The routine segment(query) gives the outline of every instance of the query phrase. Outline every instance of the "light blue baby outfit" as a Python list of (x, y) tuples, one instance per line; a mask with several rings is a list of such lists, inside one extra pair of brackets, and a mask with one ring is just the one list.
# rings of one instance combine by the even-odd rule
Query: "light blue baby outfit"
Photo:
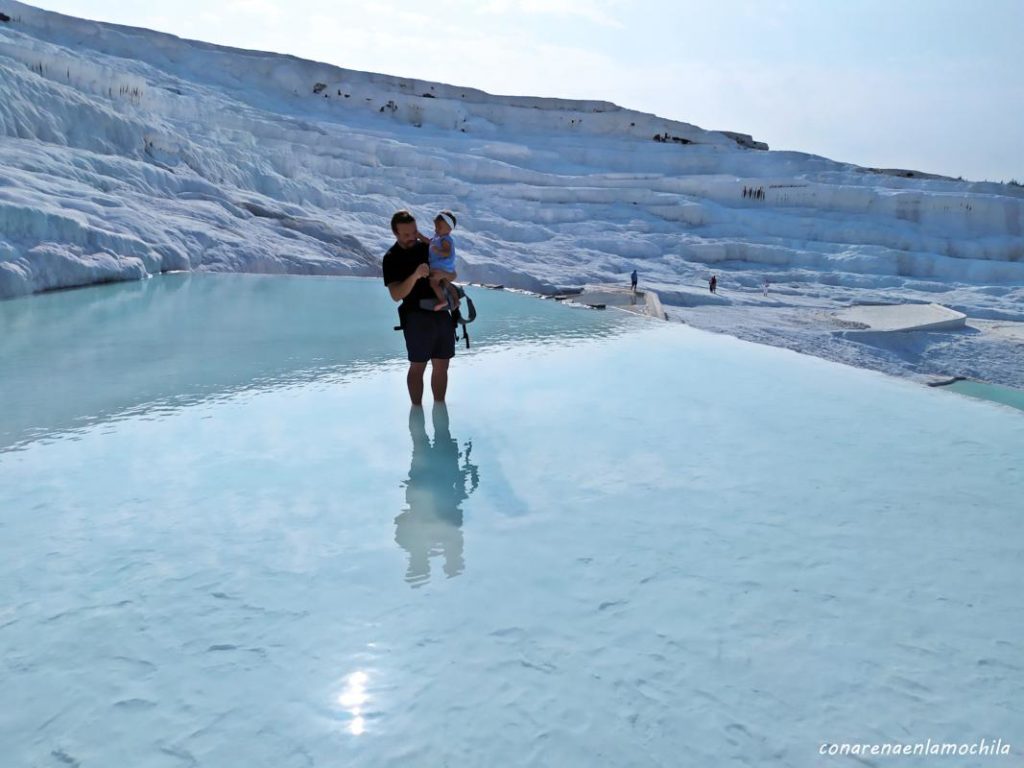
[[(429, 253), (429, 265), (431, 269), (436, 269), (452, 273), (456, 273), (455, 262), (455, 245), (453, 239), (449, 234), (442, 236), (436, 236), (431, 239)], [(441, 255), (441, 248), (446, 241), (450, 247), (450, 255), (446, 258)]]

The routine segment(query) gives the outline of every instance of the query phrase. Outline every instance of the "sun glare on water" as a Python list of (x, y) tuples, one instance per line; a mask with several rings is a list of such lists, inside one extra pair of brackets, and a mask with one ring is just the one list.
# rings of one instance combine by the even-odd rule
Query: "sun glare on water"
[(351, 715), (352, 719), (348, 727), (349, 732), (354, 735), (362, 735), (365, 731), (365, 720), (363, 716), (364, 707), (369, 698), (366, 689), (368, 675), (363, 671), (358, 671), (349, 675), (346, 679), (346, 688), (339, 694), (337, 702)]

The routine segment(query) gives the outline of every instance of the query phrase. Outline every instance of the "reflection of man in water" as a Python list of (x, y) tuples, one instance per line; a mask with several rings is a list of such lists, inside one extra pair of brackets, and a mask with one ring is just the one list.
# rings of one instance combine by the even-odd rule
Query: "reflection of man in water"
[(478, 467), (470, 463), (471, 442), (467, 442), (464, 452), (464, 467), (459, 465), (460, 453), (456, 440), (450, 434), (447, 407), (442, 403), (436, 403), (432, 412), (434, 439), (432, 445), (427, 434), (423, 408), (414, 406), (410, 409), (409, 426), (412, 442), (412, 457), (406, 489), (406, 499), (409, 508), (396, 518), (396, 542), (409, 553), (409, 565), (405, 580), (415, 587), (427, 582), (430, 575), (430, 558), (439, 554), (444, 556), (444, 572), (449, 578), (459, 575), (464, 568), (462, 523), (463, 517), (460, 505), (479, 485)]

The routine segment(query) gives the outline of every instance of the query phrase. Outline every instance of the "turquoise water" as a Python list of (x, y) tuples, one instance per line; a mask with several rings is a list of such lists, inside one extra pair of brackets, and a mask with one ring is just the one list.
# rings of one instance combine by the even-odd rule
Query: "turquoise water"
[(1019, 543), (1024, 421), (1002, 408), (800, 355), (613, 312), (591, 312), (515, 295), (479, 291), (474, 353), (455, 358), (447, 408), (410, 409), (392, 306), (377, 281), (194, 276), (139, 286), (109, 286), (0, 304), (5, 328), (17, 328), (18, 343), (6, 336), (4, 390), (32, 412), (2, 411), (7, 444), (0, 454), (0, 765), (258, 766), (413, 765), (820, 765), (823, 742), (1015, 739), (1022, 714), (1024, 611), (1017, 596), (1024, 572)]
[(962, 380), (943, 386), (944, 389), (1006, 405), (1024, 411), (1024, 391), (971, 380)]
[[(104, 285), (83, 290), (64, 291), (0, 302), (0, 360), (4, 361), (0, 400), (6, 405), (0, 417), (0, 449), (65, 430), (74, 429), (130, 414), (172, 408), (234, 393), (316, 380), (323, 375), (349, 375), (405, 359), (400, 333), (391, 331), (397, 320), (396, 307), (379, 283), (366, 279), (199, 275), (177, 274), (138, 283)], [(628, 319), (590, 311), (568, 313), (549, 302), (530, 301), (520, 294), (469, 289), (477, 304), (488, 308), (471, 327), (471, 338), (480, 333), (490, 349), (527, 340), (536, 345), (614, 333), (629, 325)]]

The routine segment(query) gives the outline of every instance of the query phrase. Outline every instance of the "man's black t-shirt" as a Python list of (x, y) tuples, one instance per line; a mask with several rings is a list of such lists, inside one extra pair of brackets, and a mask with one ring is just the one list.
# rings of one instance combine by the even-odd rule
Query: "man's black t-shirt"
[[(397, 243), (385, 254), (382, 267), (383, 271), (383, 280), (386, 285), (405, 280), (414, 272), (419, 264), (429, 264), (429, 246), (425, 243), (418, 241), (408, 249), (403, 249)], [(419, 309), (419, 302), (423, 299), (437, 300), (426, 277), (417, 280), (409, 294), (403, 300), (403, 306), (407, 309), (412, 308)]]

